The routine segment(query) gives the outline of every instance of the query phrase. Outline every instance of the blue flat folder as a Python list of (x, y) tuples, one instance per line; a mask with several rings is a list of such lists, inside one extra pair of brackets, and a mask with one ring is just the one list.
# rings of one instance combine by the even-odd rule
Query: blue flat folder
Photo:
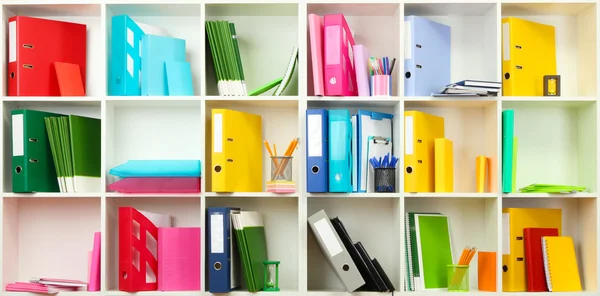
[(451, 33), (450, 27), (418, 16), (405, 16), (405, 40), (406, 44), (405, 49), (405, 96), (430, 96), (434, 93), (439, 93), (442, 88), (451, 83), (450, 71), (451, 67), (450, 45)]
[(154, 35), (146, 35), (142, 37), (142, 68), (141, 91), (141, 96), (168, 96), (168, 85), (166, 69), (166, 61), (186, 62), (186, 40), (171, 37)]
[(130, 160), (125, 163), (115, 167), (108, 172), (112, 175), (123, 178), (132, 177), (201, 177), (201, 164), (200, 160)]

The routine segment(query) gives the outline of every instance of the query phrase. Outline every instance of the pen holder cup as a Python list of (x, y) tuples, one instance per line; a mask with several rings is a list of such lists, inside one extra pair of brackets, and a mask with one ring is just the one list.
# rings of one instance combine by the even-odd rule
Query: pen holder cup
[(277, 156), (276, 158), (274, 155), (271, 159), (271, 181), (292, 181), (292, 158), (294, 157), (288, 156)]
[(448, 292), (469, 292), (469, 265), (447, 265), (447, 274), (448, 288)]
[(374, 171), (374, 192), (395, 192), (396, 174), (396, 168), (375, 168)]
[(374, 75), (372, 76), (371, 77), (371, 96), (391, 96), (392, 92), (392, 76), (390, 75)]

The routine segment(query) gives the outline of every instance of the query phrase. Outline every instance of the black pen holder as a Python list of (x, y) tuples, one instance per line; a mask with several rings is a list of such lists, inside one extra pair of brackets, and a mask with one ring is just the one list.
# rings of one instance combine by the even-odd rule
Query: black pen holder
[(374, 192), (395, 192), (396, 176), (396, 168), (375, 168), (374, 171)]

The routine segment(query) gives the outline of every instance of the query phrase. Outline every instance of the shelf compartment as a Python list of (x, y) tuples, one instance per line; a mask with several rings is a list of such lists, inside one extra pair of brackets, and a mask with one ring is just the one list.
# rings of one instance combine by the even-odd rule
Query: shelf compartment
[[(106, 198), (106, 233), (105, 237), (106, 255), (107, 256), (105, 273), (107, 282), (107, 289), (118, 291), (118, 281), (119, 277), (118, 270), (118, 235), (118, 220), (120, 207), (132, 207), (138, 210), (170, 215), (171, 219), (171, 227), (202, 227), (202, 222), (200, 197), (194, 198), (158, 197), (139, 198), (135, 197), (122, 197)], [(162, 294), (164, 292), (153, 291), (152, 295)]]
[(557, 184), (585, 186), (588, 192), (596, 192), (597, 133), (596, 129), (597, 119), (597, 103), (593, 102), (579, 106), (564, 106), (561, 101), (554, 104), (541, 102), (538, 108), (531, 102), (502, 102), (503, 109), (514, 109), (514, 136), (518, 139), (516, 179), (516, 190), (534, 183), (543, 184)]
[[(401, 6), (395, 3), (307, 3), (307, 15), (302, 17), (308, 18), (308, 14), (316, 14), (322, 17), (327, 14), (333, 14), (342, 13), (344, 16), (353, 35), (356, 45), (364, 45), (369, 51), (371, 56), (379, 58), (388, 56), (390, 60), (396, 58), (396, 69), (392, 75), (392, 95), (398, 95), (399, 83), (400, 72), (402, 60), (398, 55), (400, 46), (400, 26)], [(310, 49), (310, 40), (307, 26), (306, 32), (307, 40), (307, 92), (310, 97), (314, 95), (314, 85), (312, 71), (312, 59)]]
[[(299, 224), (298, 200), (294, 199), (275, 199), (268, 197), (258, 197), (250, 199), (243, 197), (233, 198), (211, 198), (206, 200), (206, 207), (237, 207), (244, 211), (257, 211), (262, 214), (267, 244), (268, 256), (269, 260), (276, 260), (281, 261), (279, 272), (279, 286), (282, 291), (297, 291), (299, 286), (298, 280), (300, 252), (299, 246), (300, 236), (299, 231), (303, 228)], [(247, 290), (244, 280), (242, 281), (241, 294), (245, 294)], [(205, 282), (208, 282), (208, 277), (205, 277)]]
[[(299, 137), (300, 139), (298, 146), (292, 155), (292, 179), (295, 183), (296, 187), (296, 193), (300, 191), (299, 175), (301, 171), (300, 165), (304, 165), (300, 154), (303, 136), (299, 136), (298, 122), (299, 114), (297, 101), (284, 100), (282, 101), (263, 101), (259, 100), (216, 100), (206, 101), (205, 160), (205, 166), (206, 170), (202, 173), (205, 181), (206, 192), (212, 192), (211, 177), (212, 171), (212, 152), (213, 148), (211, 136), (212, 134), (212, 109), (229, 109), (259, 115), (262, 117), (262, 129), (263, 141), (268, 141), (271, 146), (274, 144), (278, 147), (278, 155), (283, 155), (289, 144), (294, 138)], [(263, 193), (266, 193), (266, 183), (271, 177), (271, 161), (270, 156), (264, 145), (261, 145), (262, 152), (263, 174), (262, 182), (263, 184)], [(235, 193), (239, 195), (243, 193)]]
[(107, 101), (105, 134), (106, 152), (105, 167), (106, 171), (107, 185), (115, 182), (118, 178), (109, 174), (110, 169), (129, 160), (140, 159), (160, 160), (165, 159), (181, 159), (202, 160), (201, 152), (202, 142), (202, 117), (200, 101), (172, 101), (167, 99), (163, 101)]
[(106, 80), (108, 84), (110, 79), (109, 75), (110, 71), (112, 38), (111, 39), (112, 21), (112, 17), (118, 15), (127, 14), (133, 21), (159, 28), (154, 30), (159, 30), (166, 31), (169, 37), (184, 39), (186, 43), (186, 60), (190, 65), (192, 76), (194, 95), (200, 95), (200, 85), (196, 82), (200, 81), (201, 71), (200, 63), (203, 52), (201, 30), (204, 28), (200, 21), (201, 17), (200, 4), (162, 4), (107, 4), (106, 9), (106, 65), (107, 69), (106, 74)]
[[(85, 88), (86, 96), (103, 96), (105, 91), (102, 85), (96, 82), (102, 81), (102, 70), (105, 66), (103, 63), (102, 34), (101, 27), (101, 4), (37, 4), (33, 5), (27, 4), (10, 4), (8, 5), (3, 5), (3, 18), (2, 30), (8, 34), (8, 19), (13, 16), (26, 16), (54, 20), (85, 24), (87, 27), (87, 42), (86, 47), (87, 51), (86, 60), (86, 81), (83, 81)], [(3, 90), (3, 95), (7, 94), (6, 84)]]
[[(450, 79), (449, 83), (456, 82), (468, 79), (479, 80), (500, 81), (500, 72), (497, 61), (500, 51), (498, 44), (497, 28), (498, 24), (497, 14), (498, 6), (492, 3), (406, 3), (404, 9), (404, 16), (416, 15), (449, 26), (451, 30), (451, 45), (450, 52), (451, 60)], [(445, 85), (439, 85), (440, 90)], [(400, 68), (405, 72), (404, 67)]]
[(597, 23), (596, 14), (596, 3), (576, 3), (585, 1), (577, 1), (573, 3), (503, 3), (501, 10), (502, 18), (509, 17), (516, 17), (553, 26), (555, 27), (557, 73), (560, 77), (561, 96), (597, 96), (597, 79), (596, 68), (597, 62), (596, 51), (597, 47), (596, 30)]
[[(460, 104), (454, 104), (442, 101), (434, 100), (430, 101), (405, 102), (405, 111), (415, 110), (445, 118), (444, 119), (445, 138), (453, 142), (453, 157), (454, 169), (453, 176), (454, 182), (453, 191), (457, 193), (476, 193), (476, 156), (483, 156), (488, 157), (491, 170), (496, 170), (498, 138), (498, 118), (496, 101), (463, 100)], [(488, 174), (487, 178), (491, 178), (491, 189), (486, 185), (487, 192), (497, 192), (497, 179), (494, 174)]]
[[(3, 191), (6, 193), (12, 193), (12, 134), (11, 111), (21, 109), (28, 109), (55, 113), (67, 115), (71, 114), (95, 118), (101, 118), (101, 105), (100, 101), (55, 101), (50, 98), (45, 100), (27, 101), (12, 100), (3, 102), (3, 115), (5, 119), (3, 128), (4, 138), (4, 160), (3, 173), (4, 182)], [(53, 194), (64, 196), (66, 194), (58, 193), (37, 193), (38, 195)], [(98, 187), (98, 196), (101, 191)], [(87, 192), (84, 196), (89, 196)]]
[(88, 253), (93, 247), (94, 233), (101, 231), (101, 198), (55, 198), (50, 197), (41, 199), (3, 199), (3, 275), (2, 291), (7, 284), (17, 281), (26, 282), (32, 277), (38, 277), (42, 276), (78, 280), (87, 282), (88, 267), (87, 263)]
[[(337, 217), (341, 220), (354, 243), (361, 242), (371, 258), (377, 258), (379, 262), (397, 291), (400, 291), (400, 256), (401, 252), (400, 226), (404, 218), (400, 212), (400, 199), (350, 199), (346, 200), (334, 199), (309, 198), (307, 206), (307, 218), (323, 209), (330, 219)], [(324, 252), (320, 247), (311, 228), (307, 225), (307, 280), (309, 293), (321, 291), (343, 292), (345, 288), (326, 258)]]
[[(236, 32), (246, 85), (248, 93), (276, 79), (285, 75), (293, 47), (299, 47), (298, 40), (298, 3), (264, 3), (258, 4), (206, 3), (206, 21), (225, 20), (235, 24)], [(218, 95), (217, 82), (208, 38), (206, 44), (206, 59), (205, 72), (206, 94), (210, 96)], [(298, 63), (288, 85), (282, 96), (298, 96), (298, 75), (300, 66)], [(262, 95), (269, 96), (277, 89), (273, 88)], [(204, 23), (201, 30), (205, 30)]]
[[(572, 236), (575, 246), (575, 248), (583, 291), (592, 292), (597, 289), (597, 250), (598, 246), (597, 229), (597, 202), (596, 198), (558, 199), (533, 199), (511, 198), (504, 198), (502, 201), (503, 208), (545, 208), (562, 209), (562, 236)], [(509, 245), (503, 241), (503, 245)], [(501, 236), (502, 240), (507, 239)]]
[[(405, 200), (405, 213), (413, 212), (424, 213), (439, 213), (447, 216), (450, 229), (450, 239), (452, 247), (453, 262), (458, 262), (462, 251), (465, 246), (471, 246), (476, 247), (478, 251), (497, 251), (498, 241), (498, 214), (497, 216), (498, 203), (496, 200), (487, 198), (481, 199), (466, 198), (462, 199), (429, 199), (411, 198)], [(469, 272), (469, 282), (471, 291), (477, 291), (478, 278), (477, 259), (471, 260), (471, 266)], [(424, 293), (424, 291), (418, 291), (413, 293)], [(403, 242), (407, 239), (403, 238)]]
[[(403, 119), (402, 110), (402, 104), (398, 101), (388, 101), (384, 99), (379, 102), (385, 102), (382, 104), (377, 104), (378, 100), (374, 99), (375, 104), (370, 104), (368, 100), (362, 101), (347, 97), (338, 99), (324, 100), (317, 99), (307, 101), (307, 109), (326, 109), (330, 110), (337, 109), (348, 109), (351, 115), (357, 114), (359, 110), (364, 110), (389, 114), (393, 115), (392, 122), (392, 153), (396, 156), (400, 155), (402, 142), (401, 137), (401, 123)], [(336, 197), (348, 196), (367, 197), (377, 197), (394, 196), (399, 197), (399, 194), (389, 193), (377, 193), (372, 193), (349, 193), (326, 193), (314, 194), (314, 196), (325, 197), (323, 196)], [(401, 171), (397, 166), (396, 173), (396, 186), (395, 191), (399, 191)], [(306, 120), (303, 124), (303, 130), (306, 131)], [(306, 190), (306, 187), (301, 189)]]

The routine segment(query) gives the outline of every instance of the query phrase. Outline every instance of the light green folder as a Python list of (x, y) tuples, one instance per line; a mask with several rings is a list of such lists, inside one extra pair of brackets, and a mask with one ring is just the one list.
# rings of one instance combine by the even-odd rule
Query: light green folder
[(586, 190), (586, 187), (580, 186), (563, 185), (547, 184), (532, 184), (527, 186), (519, 189), (521, 192), (526, 193), (571, 193), (582, 192)]
[(238, 247), (242, 259), (242, 263), (247, 286), (249, 292), (256, 292), (261, 291), (264, 287), (264, 261), (268, 260), (266, 239), (264, 225), (261, 213), (252, 211), (242, 211), (238, 214), (233, 214), (232, 217), (236, 234), (238, 241)]
[(420, 277), (415, 279), (416, 285), (422, 290), (438, 290), (447, 288), (447, 265), (453, 264), (452, 250), (450, 238), (450, 230), (447, 216), (443, 215), (427, 214), (415, 214), (415, 221)]
[(59, 183), (60, 192), (100, 192), (101, 148), (101, 128), (99, 119), (73, 115), (68, 116), (50, 117), (45, 117), (45, 122)]

